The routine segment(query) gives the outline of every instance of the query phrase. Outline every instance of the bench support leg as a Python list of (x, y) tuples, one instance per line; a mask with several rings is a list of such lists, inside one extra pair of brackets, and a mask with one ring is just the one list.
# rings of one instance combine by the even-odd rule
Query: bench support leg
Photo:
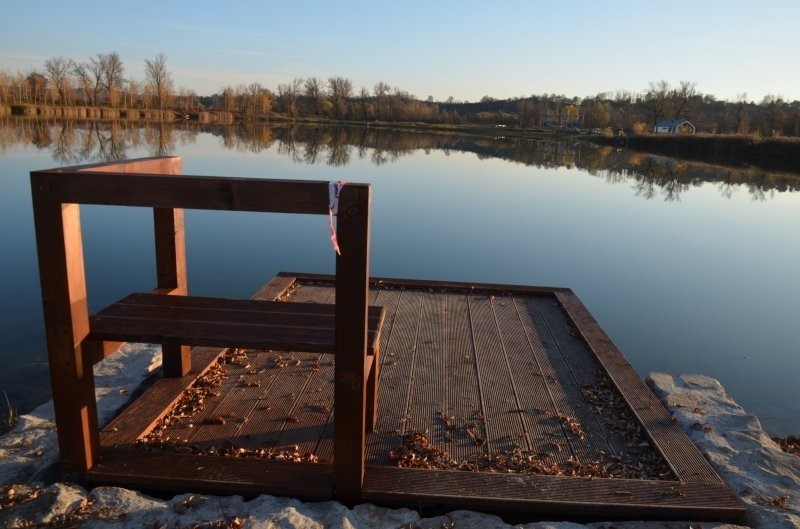
[[(184, 215), (183, 209), (161, 208), (153, 208), (154, 221), (157, 285), (159, 289), (165, 289), (175, 295), (187, 295), (187, 288), (185, 250)], [(191, 371), (191, 360), (190, 347), (186, 345), (163, 343), (162, 348), (162, 368), (165, 377), (183, 377)], [(180, 165), (174, 165), (170, 168), (174, 174), (180, 174)]]

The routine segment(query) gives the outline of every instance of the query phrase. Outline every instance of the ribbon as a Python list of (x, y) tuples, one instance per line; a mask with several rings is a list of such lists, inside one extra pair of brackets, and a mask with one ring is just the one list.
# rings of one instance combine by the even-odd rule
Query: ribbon
[(338, 214), (339, 199), (339, 195), (342, 188), (347, 182), (345, 181), (340, 181), (336, 182), (332, 181), (329, 184), (329, 223), (333, 248), (337, 255), (341, 255), (341, 252), (338, 243), (336, 231), (333, 220), (333, 217)]

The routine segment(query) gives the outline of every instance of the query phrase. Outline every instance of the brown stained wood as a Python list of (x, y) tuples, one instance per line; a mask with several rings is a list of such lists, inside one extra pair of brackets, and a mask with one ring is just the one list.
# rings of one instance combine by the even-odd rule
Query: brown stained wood
[[(219, 347), (230, 346), (249, 348), (332, 353), (334, 349), (334, 307), (317, 304), (286, 303), (255, 300), (233, 300), (184, 296), (163, 296), (155, 294), (133, 294), (93, 315), (90, 319), (93, 339), (127, 341), (147, 343), (169, 343)], [(369, 311), (369, 351), (373, 353), (379, 341), (379, 329), (384, 315), (381, 307), (372, 307)]]
[(33, 205), (48, 356), (57, 427), (59, 431), (59, 447), (62, 465), (66, 471), (80, 474), (92, 467), (96, 459), (99, 442), (93, 376), (93, 355), (91, 349), (84, 349), (83, 342), (88, 332), (88, 313), (80, 225), (79, 206), (75, 204), (62, 204), (47, 191), (32, 186)]
[(295, 278), (290, 276), (280, 275), (276, 275), (261, 288), (252, 297), (251, 299), (271, 301), (277, 300), (284, 295), (295, 283)]
[[(583, 388), (596, 386), (594, 372), (599, 366), (584, 343), (576, 339), (575, 333), (564, 316), (557, 298), (536, 297), (529, 302), (529, 308), (536, 311), (537, 321), (536, 325), (549, 342), (547, 349), (550, 353), (549, 358), (568, 406), (562, 412), (575, 418), (586, 433), (585, 445), (587, 452), (585, 456), (592, 459), (599, 449), (617, 455), (623, 455), (626, 451), (626, 440), (602, 423), (600, 416), (594, 412), (594, 407), (588, 404), (583, 394)], [(582, 459), (584, 454), (578, 454)]]
[(54, 171), (61, 172), (71, 172), (75, 171), (84, 172), (89, 171), (93, 172), (132, 173), (181, 174), (182, 160), (180, 157), (156, 157), (154, 158), (144, 158), (124, 160), (116, 162), (100, 162), (100, 163), (54, 169)]
[[(536, 310), (532, 313), (525, 307), (553, 303), (553, 295), (507, 296), (498, 292), (492, 300), (484, 299), (481, 310), (467, 311), (467, 295), (442, 291), (370, 290), (370, 303), (383, 305), (387, 312), (381, 347), (385, 365), (380, 377), (379, 406), (379, 429), (367, 435), (368, 454), (364, 497), (385, 504), (410, 504), (413, 495), (415, 505), (534, 512), (569, 513), (576, 509), (599, 513), (595, 517), (642, 517), (644, 512), (656, 517), (670, 516), (684, 502), (700, 517), (713, 518), (732, 496), (725, 487), (712, 484), (712, 488), (684, 489), (684, 483), (669, 479), (657, 482), (643, 480), (566, 478), (562, 476), (531, 476), (449, 471), (443, 474), (396, 468), (387, 453), (398, 448), (403, 437), (395, 425), (390, 431), (383, 430), (384, 412), (401, 417), (405, 410), (405, 398), (393, 397), (386, 383), (392, 367), (388, 354), (401, 346), (406, 352), (405, 362), (410, 369), (413, 352), (416, 356), (413, 369), (404, 376), (403, 395), (409, 395), (410, 410), (418, 409), (429, 389), (436, 391), (427, 372), (437, 361), (435, 343), (439, 332), (445, 345), (441, 367), (448, 374), (441, 395), (458, 406), (459, 384), (473, 384), (477, 392), (475, 367), (482, 362), (477, 356), (493, 350), (484, 348), (472, 352), (471, 361), (459, 364), (474, 338), (470, 319), (487, 319), (505, 349), (511, 374), (509, 383), (491, 388), (504, 400), (516, 399), (521, 409), (534, 411), (520, 414), (535, 453), (548, 443), (561, 442), (570, 435), (561, 429), (549, 391), (558, 389), (560, 383), (554, 374), (549, 388), (540, 373), (537, 356), (552, 362), (544, 348), (558, 348), (552, 335), (543, 341), (536, 333), (547, 332), (546, 322), (564, 342), (563, 329), (570, 327), (565, 313), (553, 309), (544, 317)], [(282, 381), (268, 382), (273, 375), (264, 371), (260, 389), (268, 389), (257, 402), (272, 409), (252, 412), (248, 421), (242, 425), (233, 420), (231, 432), (218, 425), (195, 425), (199, 432), (208, 427), (210, 443), (218, 446), (221, 440), (230, 439), (238, 446), (277, 452), (312, 453), (333, 464), (333, 423), (327, 408), (333, 389), (333, 357), (322, 357), (321, 369), (309, 379), (306, 356), (292, 352), (302, 365), (276, 370)], [(292, 293), (292, 300), (328, 303), (334, 290), (329, 284), (305, 285), (301, 280)], [(456, 425), (453, 445), (469, 440), (464, 433), (465, 417), (474, 412), (473, 398), (463, 399), (462, 413), (450, 411)], [(222, 396), (230, 410), (244, 415), (254, 400), (231, 391)], [(585, 360), (591, 359), (591, 350), (578, 351), (578, 342), (560, 351)], [(470, 442), (461, 456), (458, 445), (449, 453), (464, 460), (482, 449)], [(736, 507), (728, 509), (722, 508), (722, 519), (732, 519), (744, 511)], [(248, 362), (258, 367), (257, 357), (277, 354), (248, 352)], [(567, 449), (554, 454), (553, 461), (562, 461), (573, 452)], [(371, 472), (379, 465), (387, 472), (376, 482)], [(419, 426), (427, 426), (435, 440), (436, 417), (432, 422), (420, 422)], [(210, 402), (206, 417), (223, 413)], [(549, 407), (544, 414), (536, 412), (540, 405)], [(590, 431), (590, 435), (604, 436), (607, 432)], [(526, 357), (530, 363), (516, 368)], [(298, 422), (285, 420), (291, 414)]]
[(390, 464), (389, 451), (399, 445), (403, 435), (409, 428), (406, 415), (407, 399), (411, 377), (412, 358), (417, 341), (417, 336), (422, 299), (422, 294), (418, 292), (400, 291), (393, 294), (397, 300), (396, 308), (390, 318), (392, 325), (391, 331), (385, 335), (387, 340), (381, 345), (383, 362), (380, 370), (377, 430), (370, 434), (371, 443), (369, 459), (372, 464)]
[(411, 429), (430, 432), (430, 440), (440, 447), (445, 441), (445, 425), (443, 419), (445, 400), (446, 382), (444, 364), (444, 339), (443, 334), (445, 314), (445, 297), (438, 293), (426, 293), (423, 298), (420, 316), (420, 323), (414, 358), (413, 377), (407, 400), (409, 420), (408, 425)]
[(335, 397), (334, 418), (336, 427), (334, 433), (335, 444), (334, 495), (340, 501), (346, 504), (354, 504), (360, 501), (365, 454), (366, 402), (366, 383), (364, 376), (367, 347), (369, 272), (369, 226), (370, 188), (366, 186), (354, 186), (347, 184), (341, 190), (336, 226), (341, 253), (336, 259), (336, 351), (334, 393)]
[(332, 469), (330, 465), (321, 464), (243, 459), (229, 457), (186, 455), (118, 449), (104, 450), (103, 458), (87, 476), (88, 480), (94, 483), (101, 483), (155, 490), (173, 491), (177, 490), (223, 494), (266, 494), (301, 497), (309, 501), (321, 501), (331, 498)]
[(570, 454), (568, 450), (562, 450), (558, 443), (563, 434), (560, 423), (554, 419), (558, 413), (553, 401), (552, 395), (537, 359), (536, 345), (540, 342), (534, 343), (526, 332), (526, 328), (532, 328), (531, 316), (524, 308), (519, 306), (514, 296), (503, 296), (493, 301), (492, 307), (499, 330), (503, 338), (511, 371), (512, 386), (515, 390), (517, 410), (511, 412), (518, 414), (523, 424), (527, 438), (518, 440), (519, 445), (526, 443), (526, 448), (534, 453), (550, 454), (553, 461), (564, 464)]
[(558, 476), (546, 476), (368, 467), (365, 474), (363, 498), (367, 501), (383, 504), (402, 505), (423, 504), (448, 509), (472, 509), (493, 512), (535, 513), (539, 515), (550, 515), (612, 519), (676, 519), (741, 521), (744, 515), (743, 507), (738, 497), (725, 487), (705, 484), (662, 481), (593, 479)]
[(689, 482), (718, 483), (723, 482), (680, 428), (672, 422), (671, 416), (634, 370), (575, 294), (569, 291), (556, 294), (565, 312), (576, 327), (586, 344), (594, 353), (606, 372), (644, 428), (651, 441), (666, 459), (668, 464), (680, 480)]
[[(324, 424), (320, 425), (318, 439), (311, 451), (324, 462), (332, 462), (334, 457), (334, 385), (335, 369), (332, 357), (319, 357), (319, 367), (320, 371), (315, 378), (314, 382), (309, 388), (305, 398), (311, 398), (311, 405), (319, 412), (321, 421), (324, 414)], [(326, 285), (305, 285), (293, 291), (294, 299), (298, 302), (320, 303), (329, 304), (334, 301), (335, 293), (334, 284), (330, 282)], [(325, 407), (330, 407), (326, 414)]]
[[(51, 190), (62, 202), (71, 203), (193, 209), (315, 214), (328, 214), (328, 182), (313, 181), (261, 179), (182, 175), (178, 176), (140, 173), (123, 173), (88, 171), (75, 172), (37, 171), (30, 174), (35, 186)], [(347, 184), (352, 188), (368, 189), (367, 184)]]
[(132, 444), (151, 429), (154, 424), (166, 414), (183, 393), (189, 387), (213, 365), (224, 350), (208, 348), (194, 348), (192, 358), (192, 374), (178, 378), (163, 378), (156, 381), (143, 395), (132, 401), (128, 407), (102, 430), (100, 437), (100, 442), (103, 449), (110, 447)]
[[(520, 415), (516, 410), (520, 409), (513, 386), (507, 354), (502, 337), (498, 332), (497, 323), (491, 307), (494, 296), (479, 295), (470, 295), (469, 301), (470, 321), (476, 352), (476, 368), (480, 387), (481, 407), (475, 410), (473, 421), (486, 438), (485, 449), (489, 451), (508, 451), (514, 449), (519, 442), (526, 439), (526, 433)], [(499, 387), (506, 388), (503, 392), (494, 391)]]

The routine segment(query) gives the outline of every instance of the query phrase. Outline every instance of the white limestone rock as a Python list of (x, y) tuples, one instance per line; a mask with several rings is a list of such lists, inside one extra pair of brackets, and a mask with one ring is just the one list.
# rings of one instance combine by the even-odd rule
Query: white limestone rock
[[(677, 377), (662, 373), (651, 373), (646, 381), (696, 445), (734, 492), (738, 494), (746, 504), (752, 527), (768, 529), (800, 528), (800, 457), (782, 452), (763, 430), (756, 416), (748, 413), (729, 396), (718, 381), (702, 375), (681, 375)], [(786, 505), (769, 505), (774, 502)]]

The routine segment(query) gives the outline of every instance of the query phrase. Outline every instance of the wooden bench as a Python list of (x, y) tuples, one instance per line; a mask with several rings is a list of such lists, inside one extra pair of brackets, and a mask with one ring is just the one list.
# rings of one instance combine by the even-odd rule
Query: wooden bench
[[(333, 497), (350, 505), (360, 502), (364, 475), (365, 433), (374, 420), (378, 365), (377, 348), (382, 318), (380, 309), (369, 309), (369, 251), (370, 185), (350, 183), (339, 188), (335, 227), (341, 252), (335, 255), (336, 279), (335, 305), (329, 307), (279, 302), (220, 300), (187, 296), (184, 209), (331, 215), (331, 192), (337, 187), (328, 182), (181, 175), (181, 159), (168, 157), (104, 163), (31, 172), (31, 187), (49, 363), (62, 469), (79, 479), (94, 467), (101, 455), (92, 365), (127, 340), (162, 344), (164, 376), (187, 377), (192, 366), (190, 345), (234, 346), (334, 353), (334, 440)], [(153, 208), (157, 296), (137, 293), (93, 316), (89, 315), (79, 207), (83, 204)], [(327, 229), (327, 222), (320, 222), (321, 229)]]
[[(219, 347), (231, 347), (335, 354), (335, 305), (257, 300), (250, 300), (189, 296), (178, 296), (148, 293), (134, 293), (90, 316), (90, 339), (95, 340), (146, 343), (173, 343), (183, 345)], [(367, 352), (371, 357), (377, 354), (385, 311), (382, 307), (368, 307)]]
[[(180, 354), (180, 346), (234, 347), (256, 349), (335, 354), (335, 305), (325, 304), (233, 299), (149, 293), (133, 293), (89, 317), (89, 340), (97, 342), (105, 341), (167, 344), (174, 347), (164, 347), (165, 375), (180, 376), (189, 368), (179, 366), (183, 359), (166, 357)], [(380, 334), (385, 314), (383, 307), (368, 307), (367, 354), (364, 377), (368, 392), (365, 430), (374, 429), (377, 410), (377, 386)]]

